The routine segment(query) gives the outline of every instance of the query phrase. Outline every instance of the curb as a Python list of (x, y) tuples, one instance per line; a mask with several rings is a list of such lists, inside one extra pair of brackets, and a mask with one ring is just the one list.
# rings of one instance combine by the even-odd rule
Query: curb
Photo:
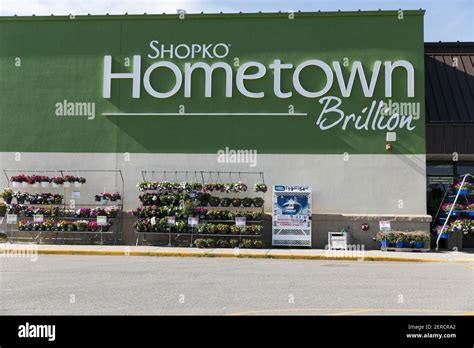
[(214, 257), (237, 258), (275, 259), (311, 260), (329, 260), (352, 261), (371, 261), (394, 262), (451, 262), (450, 260), (402, 257), (376, 256), (366, 256), (362, 258), (356, 257), (339, 257), (320, 255), (292, 254), (270, 254), (250, 253), (246, 252), (240, 253), (218, 252), (190, 251), (183, 251), (179, 252), (173, 251), (147, 251), (95, 250), (73, 249), (38, 249), (37, 254), (62, 255), (106, 256), (144, 256), (167, 257)]

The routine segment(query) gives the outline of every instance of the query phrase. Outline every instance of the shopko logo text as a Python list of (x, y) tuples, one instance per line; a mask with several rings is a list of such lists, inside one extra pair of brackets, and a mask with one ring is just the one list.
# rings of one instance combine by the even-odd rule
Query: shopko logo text
[[(213, 62), (215, 63), (202, 62), (184, 63), (184, 72), (173, 62), (166, 59), (224, 58), (229, 55), (230, 44), (219, 43), (214, 45), (210, 44), (160, 44), (156, 39), (149, 43), (152, 52), (147, 57), (151, 59), (160, 59), (145, 70), (143, 76), (143, 87), (148, 94), (156, 98), (169, 98), (177, 94), (184, 88), (184, 97), (191, 98), (191, 85), (193, 73), (197, 70), (203, 70), (205, 74), (205, 97), (212, 97), (212, 81), (214, 71), (220, 70), (225, 72), (225, 96), (229, 98), (233, 96), (233, 84), (235, 84), (239, 93), (249, 98), (265, 98), (265, 91), (250, 91), (246, 85), (249, 81), (268, 78), (268, 70), (273, 71), (273, 94), (279, 98), (291, 98), (294, 91), (282, 91), (282, 78), (292, 78), (293, 88), (301, 96), (309, 98), (318, 98), (325, 95), (332, 87), (334, 83), (338, 84), (342, 97), (350, 97), (357, 76), (364, 95), (367, 99), (373, 97), (383, 62), (377, 59), (372, 66), (370, 79), (367, 77), (361, 61), (353, 61), (349, 78), (345, 78), (339, 61), (334, 61), (330, 64), (318, 59), (305, 60), (296, 66), (291, 63), (283, 62), (279, 59), (275, 59), (268, 66), (256, 61), (250, 61), (243, 63)], [(111, 98), (112, 80), (123, 79), (132, 80), (132, 98), (140, 98), (141, 94), (142, 72), (142, 57), (134, 54), (131, 72), (112, 72), (112, 56), (106, 55), (104, 59), (103, 88), (103, 98)], [(385, 97), (392, 97), (392, 76), (395, 70), (403, 70), (406, 80), (406, 97), (414, 97), (414, 90), (415, 86), (413, 65), (407, 60), (383, 61)], [(310, 91), (304, 88), (300, 82), (302, 74), (314, 74), (314, 68), (321, 70), (324, 74), (323, 87), (316, 91)], [(159, 86), (151, 86), (151, 76), (158, 76), (161, 69), (169, 70), (174, 76), (174, 83), (168, 91), (157, 90)], [(235, 76), (232, 65), (238, 69)], [(294, 69), (293, 74), (289, 71)]]

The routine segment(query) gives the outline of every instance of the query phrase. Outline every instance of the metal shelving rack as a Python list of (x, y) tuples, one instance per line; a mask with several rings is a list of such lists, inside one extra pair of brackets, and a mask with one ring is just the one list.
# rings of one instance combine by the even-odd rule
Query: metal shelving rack
[[(438, 225), (442, 226), (436, 235), (436, 251), (439, 251), (439, 242), (448, 225), (453, 217), (461, 217), (463, 216), (472, 220), (474, 219), (474, 211), (458, 210), (454, 209), (455, 205), (462, 200), (468, 205), (474, 201), (474, 190), (463, 193), (460, 189), (455, 190), (450, 188), (448, 188), (445, 193), (432, 223), (432, 231), (435, 232), (437, 224)], [(466, 179), (474, 180), (474, 176), (471, 174), (460, 175), (460, 187), (463, 187), (464, 183), (471, 182)], [(442, 212), (442, 208), (443, 204), (448, 202), (452, 204), (448, 212)], [(455, 194), (449, 194), (454, 190)]]
[[(180, 176), (184, 182), (194, 178), (194, 182), (198, 182), (202, 184), (213, 182), (222, 183), (224, 178), (227, 177), (231, 183), (235, 179), (242, 180), (242, 177), (254, 176), (258, 178), (260, 182), (264, 183), (264, 172), (241, 171), (237, 172), (231, 171), (187, 171), (183, 170), (171, 171), (162, 170), (158, 171), (152, 170), (143, 170), (142, 175), (143, 181), (162, 181), (169, 180), (173, 178), (175, 182), (179, 182)], [(237, 238), (240, 240), (243, 238), (261, 238), (262, 234), (243, 235), (241, 234), (220, 234), (198, 233), (193, 226), (191, 232), (172, 232), (169, 227), (167, 231), (151, 232), (153, 231), (143, 232), (135, 230), (137, 236), (136, 241), (136, 245), (146, 243), (146, 235), (168, 235), (168, 246), (172, 246), (172, 235), (176, 241), (181, 237), (189, 237), (190, 241), (189, 247), (192, 247), (194, 239), (202, 237)], [(261, 207), (237, 207), (227, 206), (229, 207), (217, 206), (214, 207), (209, 205), (205, 207), (197, 206), (211, 210), (254, 210), (262, 212), (262, 219), (258, 221), (247, 220), (246, 223), (263, 226), (264, 205)], [(236, 220), (224, 220), (215, 219), (211, 220), (199, 220), (207, 223), (234, 223)]]
[[(65, 235), (80, 235), (87, 236), (89, 242), (93, 242), (100, 236), (100, 244), (104, 244), (104, 235), (114, 235), (113, 243), (115, 244), (122, 239), (122, 223), (124, 192), (124, 182), (123, 175), (121, 170), (88, 170), (76, 169), (68, 170), (64, 169), (50, 170), (31, 170), (5, 169), (4, 174), (10, 188), (10, 178), (8, 173), (41, 175), (44, 174), (50, 176), (60, 176), (64, 178), (67, 175), (73, 173), (77, 174), (86, 173), (114, 173), (118, 176), (121, 189), (119, 192), (122, 198), (120, 204), (113, 205), (119, 208), (116, 217), (107, 219), (113, 221), (113, 225), (106, 232), (101, 229), (97, 231), (63, 231), (41, 230), (23, 230), (8, 228), (7, 219), (4, 219), (5, 231), (8, 240), (24, 239), (39, 243), (43, 240), (53, 240), (56, 244), (60, 239), (64, 243), (68, 240), (83, 240), (80, 238), (66, 238)], [(37, 207), (60, 207), (65, 210), (70, 209), (92, 207), (107, 207), (112, 205), (87, 204), (78, 204), (74, 203), (74, 208), (67, 205), (66, 200), (68, 188), (61, 184), (62, 187), (51, 189), (63, 190), (63, 203), (59, 204), (21, 204), (24, 205), (29, 205)], [(84, 220), (93, 221), (97, 217), (87, 217), (55, 216), (54, 219), (61, 220)], [(20, 232), (30, 234), (30, 237), (23, 237), (13, 235)], [(54, 234), (54, 236), (42, 238), (43, 235)], [(23, 216), (22, 219), (30, 219), (33, 217), (27, 217)], [(73, 190), (77, 187), (71, 186), (70, 189)], [(54, 217), (44, 217), (48, 219)]]

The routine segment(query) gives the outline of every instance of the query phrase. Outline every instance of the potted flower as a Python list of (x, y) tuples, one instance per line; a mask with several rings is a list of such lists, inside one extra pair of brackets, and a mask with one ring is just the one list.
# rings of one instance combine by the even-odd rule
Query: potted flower
[(232, 206), (235, 207), (240, 207), (242, 202), (240, 198), (233, 198), (232, 201)]
[(262, 183), (255, 183), (254, 187), (254, 191), (257, 192), (261, 192), (265, 193), (267, 190), (268, 189), (266, 184)]
[(27, 220), (23, 219), (18, 222), (18, 229), (21, 231), (27, 230), (27, 228), (29, 221)]
[(11, 204), (13, 197), (15, 192), (11, 189), (9, 188), (5, 188), (0, 194), (0, 195), (6, 203), (7, 204)]
[(52, 196), (53, 200), (53, 204), (62, 204), (63, 198), (63, 196), (59, 194), (55, 194)]
[(54, 221), (50, 219), (46, 220), (45, 220), (42, 225), (42, 230), (45, 231), (50, 231), (52, 230), (54, 225)]
[(87, 230), (88, 226), (88, 221), (84, 220), (77, 220), (79, 221), (75, 221), (74, 224), (77, 230), (78, 231), (82, 232)]
[(75, 182), (75, 177), (70, 175), (65, 175), (64, 178), (64, 184), (63, 182), (64, 188), (68, 188), (72, 185), (71, 184)]
[(40, 175), (39, 180), (41, 184), (41, 187), (45, 188), (49, 187), (49, 182), (50, 184), (51, 180), (49, 177), (45, 176), (41, 176)]
[(4, 203), (0, 203), (0, 217), (4, 217), (6, 213), (7, 209), (7, 205)]
[(465, 195), (469, 194), (473, 189), (474, 191), (474, 184), (473, 184), (469, 182), (463, 182), (465, 183), (461, 185), (461, 182), (456, 182), (458, 183), (455, 183), (450, 187), (454, 189), (454, 190), (458, 190), (460, 195)]
[(229, 230), (229, 225), (223, 224), (217, 224), (216, 227), (216, 233), (219, 234), (228, 234)]
[(206, 233), (209, 234), (213, 234), (217, 233), (217, 225), (213, 224), (207, 224), (206, 229)]
[(413, 235), (413, 244), (414, 248), (423, 248), (425, 244), (426, 243), (430, 241), (430, 236), (428, 233), (422, 232), (415, 232)]
[(242, 230), (242, 228), (241, 227), (236, 225), (232, 225), (231, 227), (230, 225), (230, 233), (236, 235), (241, 234)]
[(254, 244), (252, 240), (253, 239), (242, 239), (242, 247), (245, 248), (252, 248)]
[(256, 248), (260, 249), (264, 247), (264, 242), (261, 240), (257, 240), (259, 239), (253, 241), (253, 247)]
[(94, 232), (98, 230), (99, 227), (96, 221), (89, 221), (87, 226), (87, 230), (90, 231)]
[[(27, 177), (24, 175), (19, 175), (17, 176), (11, 176), (10, 179), (11, 183), (12, 181), (12, 186), (15, 188), (17, 188), (21, 186), (24, 187), (28, 187)], [(23, 182), (25, 182), (25, 185), (23, 185)]]
[(30, 196), (28, 193), (20, 192), (14, 192), (14, 197), (16, 198), (17, 204), (24, 204), (27, 199), (29, 199), (29, 195)]
[(204, 224), (206, 223), (202, 224), (199, 224), (197, 230), (198, 233), (202, 234), (206, 234), (207, 232), (207, 228), (208, 224)]
[(216, 207), (220, 204), (220, 200), (222, 200), (218, 197), (213, 196), (211, 197), (210, 197), (209, 201), (209, 205), (213, 207)]
[(206, 240), (202, 238), (199, 238), (194, 241), (194, 245), (199, 248), (204, 248), (206, 245)]
[(252, 198), (246, 197), (247, 198), (243, 198), (241, 204), (245, 207), (251, 207), (253, 203), (253, 202)]
[(248, 188), (247, 185), (239, 181), (240, 182), (235, 183), (234, 186), (234, 192), (246, 192)]
[(206, 219), (209, 220), (215, 220), (216, 218), (216, 212), (212, 210), (208, 210), (210, 211), (207, 211), (206, 215)]
[(260, 197), (257, 197), (253, 198), (253, 205), (256, 207), (262, 207), (264, 203), (264, 199)]
[(67, 221), (65, 220), (61, 220), (56, 223), (58, 224), (56, 224), (59, 231), (67, 231)]
[(221, 206), (224, 207), (229, 207), (231, 203), (231, 199), (227, 197), (223, 198), (221, 198), (220, 203)]
[(216, 246), (222, 248), (229, 248), (230, 246), (230, 242), (226, 239), (220, 239), (216, 241)]
[(194, 215), (196, 215), (198, 216), (200, 220), (204, 220), (206, 216), (207, 210), (206, 208), (198, 207), (194, 209)]
[(438, 235), (439, 235), (441, 232), (440, 240), (441, 239), (448, 239), (450, 238), (450, 234), (454, 231), (450, 228), (446, 227), (441, 234), (442, 226), (440, 225), (439, 225), (435, 227), (435, 230)]
[(187, 223), (184, 221), (177, 221), (175, 224), (175, 225), (177, 232), (183, 232), (185, 231), (187, 227)]
[(384, 249), (389, 247), (391, 242), (393, 238), (392, 237), (393, 233), (380, 231), (381, 232), (378, 232), (375, 239), (381, 243), (381, 248), (383, 248)]
[(91, 213), (91, 209), (89, 208), (81, 208), (77, 210), (76, 211), (76, 217), (82, 218), (86, 218), (90, 217)]
[(33, 187), (36, 188), (40, 187), (40, 184), (41, 176), (37, 175), (32, 175), (27, 177), (27, 183)]
[(115, 203), (120, 204), (121, 200), (121, 196), (119, 192), (116, 192), (111, 195), (110, 200), (113, 202), (117, 202)]
[(474, 226), (473, 222), (469, 219), (460, 219), (456, 220), (451, 223), (450, 230), (454, 232), (461, 232), (465, 235), (469, 234), (474, 228)]
[(77, 188), (81, 188), (79, 187), (83, 186), (81, 185), (86, 183), (86, 179), (82, 177), (75, 177), (74, 180), (74, 186)]
[(393, 235), (393, 243), (394, 243), (396, 248), (403, 248), (405, 244), (403, 243), (406, 241), (406, 237), (405, 233), (401, 232), (394, 232)]
[(61, 185), (63, 185), (65, 181), (63, 177), (57, 176), (56, 176), (51, 179), (52, 185), (53, 188), (57, 188)]
[(239, 248), (240, 246), (240, 241), (237, 239), (230, 239), (229, 242), (231, 248)]

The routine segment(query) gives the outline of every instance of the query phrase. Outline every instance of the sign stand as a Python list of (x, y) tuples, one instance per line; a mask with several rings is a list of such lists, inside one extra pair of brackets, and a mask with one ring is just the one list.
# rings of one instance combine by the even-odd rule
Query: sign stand
[(272, 228), (272, 246), (302, 246), (311, 247), (311, 187), (307, 186), (293, 185), (295, 186), (275, 185), (273, 188), (273, 205)]

